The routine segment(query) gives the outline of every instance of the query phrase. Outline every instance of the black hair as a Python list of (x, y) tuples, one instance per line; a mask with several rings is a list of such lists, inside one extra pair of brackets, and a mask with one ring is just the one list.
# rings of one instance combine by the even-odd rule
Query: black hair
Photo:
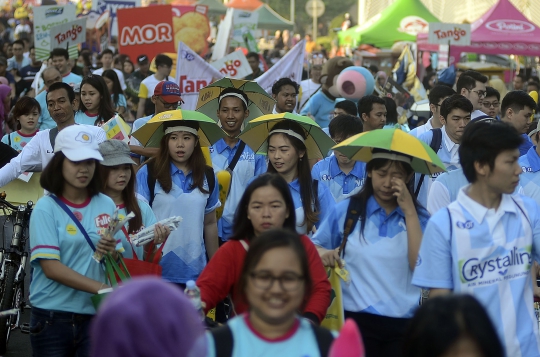
[(302, 271), (302, 279), (304, 283), (304, 293), (303, 306), (310, 295), (313, 284), (310, 271), (310, 267), (307, 253), (303, 244), (299, 236), (295, 231), (284, 229), (273, 229), (263, 233), (253, 240), (245, 257), (239, 282), (238, 291), (246, 303), (248, 302), (245, 293), (249, 277), (264, 255), (269, 251), (276, 248), (290, 248), (295, 252)]
[(103, 71), (102, 76), (103, 78), (107, 78), (113, 82), (113, 86), (111, 96), (112, 94), (112, 99), (114, 104), (113, 109), (117, 105), (120, 95), (124, 93), (123, 92), (118, 76), (115, 71), (116, 70), (110, 69), (106, 69), (108, 70)]
[(397, 106), (393, 98), (388, 97), (384, 97), (383, 100), (384, 100), (387, 111), (386, 122), (388, 124), (397, 124), (398, 120), (398, 117)]
[(54, 48), (50, 53), (50, 58), (63, 56), (66, 60), (69, 60), (69, 53), (66, 49), (62, 48)]
[(107, 48), (108, 49), (104, 49), (100, 54), (102, 56), (107, 54), (111, 54), (109, 55), (114, 56), (114, 54), (112, 50)]
[(244, 239), (249, 241), (254, 238), (254, 233), (253, 226), (250, 220), (247, 219), (249, 202), (254, 191), (261, 187), (270, 186), (274, 187), (281, 195), (285, 203), (289, 215), (286, 219), (282, 227), (294, 231), (296, 228), (296, 220), (294, 202), (288, 185), (284, 178), (277, 174), (265, 173), (253, 180), (245, 190), (237, 206), (236, 212), (234, 217), (233, 230), (232, 236), (228, 239), (233, 240), (240, 240)]
[(375, 65), (370, 65), (368, 68), (370, 72), (376, 73), (379, 72), (379, 68)]
[[(286, 137), (299, 155), (302, 150), (305, 153), (302, 159), (300, 157), (297, 163), (298, 176), (298, 180), (300, 188), (300, 195), (305, 218), (303, 224), (307, 224), (307, 231), (310, 232), (314, 224), (319, 221), (320, 203), (318, 197), (314, 194), (313, 185), (315, 184), (312, 178), (307, 149), (304, 143), (297, 138), (283, 133), (275, 133), (268, 137), (268, 146), (271, 137), (278, 134), (286, 136)], [(294, 121), (285, 119), (275, 124), (272, 128), (272, 130), (278, 129), (291, 130), (300, 135), (305, 139), (306, 137), (306, 133), (301, 125)], [(272, 173), (278, 173), (271, 163), (268, 166), (267, 172)]]
[(361, 119), (355, 116), (350, 115), (346, 114), (340, 114), (331, 120), (328, 127), (330, 135), (332, 139), (339, 139), (343, 140), (349, 137), (363, 132), (363, 124)]
[(172, 67), (173, 62), (171, 58), (164, 54), (158, 54), (155, 58), (155, 64), (156, 68), (157, 68), (162, 65), (164, 65), (168, 67)]
[[(98, 111), (98, 115), (96, 118), (94, 125), (97, 125), (101, 122), (105, 122), (115, 116), (115, 110), (114, 110), (110, 94), (107, 86), (102, 76), (96, 75), (89, 75), (83, 79), (80, 85), (80, 92), (82, 96), (83, 86), (87, 84), (95, 88), (95, 90), (99, 92), (100, 96), (100, 99)], [(81, 99), (79, 105), (79, 110), (84, 112), (87, 109)]]
[(445, 99), (441, 105), (440, 114), (446, 121), (448, 116), (452, 110), (457, 109), (461, 109), (466, 112), (472, 113), (474, 109), (472, 103), (467, 98), (459, 94), (455, 94)]
[(534, 76), (532, 75), (529, 77), (529, 81), (533, 81), (537, 83), (540, 83), (540, 78), (538, 76)]
[(69, 84), (61, 82), (57, 82), (52, 84), (47, 92), (46, 96), (46, 100), (48, 100), (48, 94), (54, 91), (58, 90), (63, 89), (67, 92), (68, 98), (71, 104), (75, 99), (75, 93), (73, 89)]
[(540, 89), (540, 84), (538, 82), (534, 81), (529, 81), (527, 84), (527, 86), (535, 86), (536, 88), (537, 93)]
[(17, 130), (20, 130), (22, 126), (21, 125), (19, 120), (17, 120), (20, 116), (24, 115), (28, 115), (30, 113), (35, 109), (41, 114), (41, 108), (39, 102), (32, 97), (22, 96), (17, 101), (15, 105), (12, 110), (13, 119), (17, 121)]
[(258, 53), (254, 52), (249, 52), (246, 56), (247, 59), (252, 58), (254, 58), (258, 60), (256, 61), (260, 61), (260, 58)]
[[(219, 95), (220, 99), (224, 94), (231, 93), (235, 93), (241, 95), (244, 99), (246, 103), (249, 103), (249, 99), (247, 95), (241, 90), (236, 88), (230, 87), (228, 87), (223, 90)], [(247, 105), (243, 102), (242, 101), (242, 106), (245, 112), (247, 109)], [(221, 101), (219, 101), (218, 111), (219, 110), (221, 109)], [(235, 98), (239, 99), (239, 98), (232, 96), (230, 97)]]
[(334, 109), (340, 109), (344, 110), (347, 114), (355, 116), (359, 115), (358, 114), (357, 106), (356, 105), (353, 101), (349, 100), (344, 100), (337, 102), (334, 107)]
[(418, 309), (411, 320), (404, 339), (404, 350), (403, 357), (441, 357), (463, 338), (467, 338), (473, 341), (484, 357), (503, 357), (505, 352), (490, 318), (481, 304), (472, 295), (448, 295), (431, 298)]
[(433, 87), (430, 91), (428, 95), (429, 103), (437, 106), (442, 99), (453, 95), (457, 93), (450, 87), (445, 85), (438, 84)]
[(25, 44), (22, 40), (16, 40), (11, 44), (13, 45), (18, 44), (24, 47), (23, 48), (24, 50)]
[(358, 103), (358, 114), (361, 119), (364, 112), (368, 117), (373, 108), (373, 104), (376, 103), (383, 105), (386, 105), (385, 101), (381, 98), (377, 96), (373, 95), (368, 95), (361, 98)]
[[(65, 179), (62, 175), (62, 171), (64, 160), (68, 158), (61, 152), (56, 152), (51, 160), (44, 169), (40, 178), (40, 184), (45, 190), (58, 196), (62, 195), (64, 187)], [(88, 195), (92, 197), (100, 193), (101, 186), (100, 166), (99, 161), (95, 160), (95, 169), (94, 174), (87, 187)]]
[(476, 81), (474, 78), (463, 73), (459, 78), (456, 84), (456, 89), (458, 94), (461, 94), (462, 89), (472, 90), (476, 85)]
[[(354, 195), (360, 199), (360, 208), (359, 212), (360, 216), (360, 233), (363, 235), (367, 217), (366, 218), (367, 210), (367, 204), (369, 199), (374, 193), (372, 178), (368, 176), (368, 173), (383, 168), (388, 165), (396, 165), (405, 171), (405, 176), (410, 178), (409, 182), (405, 182), (413, 200), (419, 218), (422, 214), (426, 218), (430, 216), (417, 200), (414, 191), (414, 171), (410, 164), (400, 161), (395, 161), (388, 159), (379, 158), (370, 160), (367, 164), (365, 172), (366, 172), (365, 182), (362, 189)], [(381, 149), (373, 149), (373, 153), (391, 153), (393, 152)]]
[(527, 80), (526, 76), (523, 74), (519, 73), (514, 76), (516, 77), (518, 77), (524, 82), (528, 81)]
[(477, 179), (476, 170), (474, 166), (475, 162), (483, 164), (488, 164), (492, 171), (494, 168), (496, 158), (502, 151), (518, 149), (522, 143), (523, 139), (514, 127), (502, 121), (492, 120), (486, 121), (485, 120), (474, 121), (467, 125), (461, 138), (460, 146), (458, 150), (460, 162), (465, 176), (470, 183), (474, 183)]
[(299, 92), (299, 84), (287, 77), (283, 77), (285, 78), (281, 78), (274, 83), (272, 87), (272, 94), (276, 95), (280, 92), (282, 87), (286, 85), (290, 85), (291, 86), (295, 89), (296, 94), (300, 93)]
[(486, 94), (484, 98), (484, 99), (490, 97), (496, 97), (499, 102), (500, 100), (500, 95), (499, 91), (494, 88), (495, 87), (487, 86), (486, 89)]
[(522, 110), (526, 107), (528, 107), (533, 110), (536, 108), (536, 103), (532, 97), (527, 93), (521, 90), (515, 90), (507, 93), (503, 99), (501, 105), (501, 117), (506, 117), (506, 111), (510, 108), (516, 113)]
[(463, 74), (471, 77), (475, 79), (475, 81), (477, 81), (485, 84), (486, 83), (488, 82), (488, 77), (484, 75), (477, 71), (473, 70), (466, 70)]

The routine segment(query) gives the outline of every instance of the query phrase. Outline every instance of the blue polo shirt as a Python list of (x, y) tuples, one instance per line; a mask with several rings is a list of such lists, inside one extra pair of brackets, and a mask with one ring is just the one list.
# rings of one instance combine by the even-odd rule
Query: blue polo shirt
[[(267, 171), (266, 157), (262, 155), (256, 155), (250, 147), (246, 145), (232, 173), (230, 189), (225, 203), (222, 217), (218, 221), (218, 234), (221, 239), (226, 241), (232, 233), (232, 227), (237, 206), (251, 179), (264, 173)], [(213, 167), (216, 172), (226, 170), (237, 151), (241, 141), (238, 141), (234, 147), (230, 148), (227, 144), (224, 139), (221, 139), (209, 148)]]
[(536, 146), (533, 146), (528, 150), (526, 154), (520, 157), (518, 161), (519, 164), (522, 168), (523, 172), (520, 176), (520, 184), (523, 189), (523, 194), (535, 200), (540, 205), (540, 158), (536, 151)]
[(538, 333), (538, 325), (533, 306), (533, 284), (530, 272), (532, 261), (540, 259), (538, 252), (540, 245), (540, 208), (533, 199), (520, 195), (503, 195), (499, 206), (496, 210), (484, 207), (467, 195), (468, 186), (460, 190), (457, 200), (449, 205), (448, 209), (438, 211), (429, 221), (424, 234), (416, 267), (413, 278), (413, 284), (419, 287), (447, 289), (459, 294), (471, 294), (483, 305), (491, 319), (501, 341), (506, 350), (506, 356), (520, 356), (527, 357), (540, 356), (540, 337)]
[[(344, 260), (351, 277), (351, 284), (342, 283), (343, 295), (343, 306), (346, 311), (369, 313), (384, 316), (400, 318), (411, 318), (418, 305), (420, 294), (420, 289), (413, 286), (411, 282), (413, 274), (409, 266), (408, 255), (408, 241), (404, 212), (398, 207), (388, 215), (372, 195), (367, 202), (365, 228), (361, 234), (361, 222), (357, 222), (346, 243)], [(335, 249), (341, 245), (343, 239), (344, 225), (350, 199), (349, 197), (336, 205), (330, 212), (327, 218), (321, 223), (312, 239), (313, 243), (328, 249)], [(423, 231), (426, 226), (429, 216), (425, 210), (421, 209), (418, 213), (420, 224)]]
[(364, 184), (365, 180), (365, 173), (366, 163), (357, 161), (349, 174), (345, 174), (340, 168), (336, 156), (332, 155), (316, 163), (312, 170), (312, 178), (317, 180), (329, 188), (330, 191), (336, 202), (339, 202), (348, 197), (360, 191)]
[[(302, 204), (302, 200), (300, 192), (300, 185), (298, 179), (296, 179), (288, 184), (292, 196), (295, 209), (297, 230), (298, 234), (307, 234), (307, 225), (303, 223), (305, 215), (304, 214), (304, 210)], [(336, 203), (329, 189), (318, 180), (318, 196), (320, 211), (318, 217), (319, 219), (314, 226), (318, 228), (321, 223), (329, 214)]]
[[(57, 260), (76, 272), (94, 280), (106, 283), (106, 278), (103, 266), (95, 261), (92, 257), (94, 252), (81, 232), (74, 222), (50, 196), (44, 196), (37, 203), (32, 213), (30, 221), (30, 242), (31, 254), (30, 258), (33, 274), (30, 289), (30, 299), (32, 306), (47, 310), (63, 311), (81, 314), (95, 314), (95, 309), (90, 299), (93, 294), (74, 289), (50, 279), (46, 277), (40, 264), (40, 260)], [(108, 225), (109, 221), (115, 210), (115, 204), (111, 199), (103, 194), (97, 194), (82, 204), (75, 204), (64, 201), (84, 228), (95, 247), (101, 238), (100, 234)], [(115, 237), (117, 241), (117, 251), (123, 252), (121, 231)]]
[(530, 148), (533, 147), (533, 144), (530, 137), (526, 134), (522, 134), (521, 137), (523, 138), (523, 142), (522, 143), (519, 147), (520, 154), (521, 156), (526, 155)]

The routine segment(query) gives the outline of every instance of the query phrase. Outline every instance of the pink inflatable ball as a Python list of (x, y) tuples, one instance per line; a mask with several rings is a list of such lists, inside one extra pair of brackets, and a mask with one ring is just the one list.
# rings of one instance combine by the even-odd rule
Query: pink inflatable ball
[(337, 89), (341, 96), (347, 99), (357, 100), (367, 95), (371, 95), (373, 93), (375, 85), (375, 81), (373, 76), (369, 70), (363, 67), (354, 66), (347, 68), (340, 73), (337, 79)]
[(365, 352), (361, 334), (354, 320), (349, 318), (345, 322), (337, 338), (332, 343), (328, 356), (331, 357), (365, 357)]

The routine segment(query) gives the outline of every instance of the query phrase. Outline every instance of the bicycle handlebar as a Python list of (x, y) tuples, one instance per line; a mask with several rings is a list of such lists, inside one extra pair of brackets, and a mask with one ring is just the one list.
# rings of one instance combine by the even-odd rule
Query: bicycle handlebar
[[(19, 206), (16, 206), (5, 200), (4, 198), (0, 197), (0, 207), (2, 206), (6, 206), (10, 209), (16, 211), (20, 210), (19, 209)], [(25, 207), (25, 211), (30, 210), (31, 210), (32, 206), (34, 205), (32, 201), (28, 201)]]

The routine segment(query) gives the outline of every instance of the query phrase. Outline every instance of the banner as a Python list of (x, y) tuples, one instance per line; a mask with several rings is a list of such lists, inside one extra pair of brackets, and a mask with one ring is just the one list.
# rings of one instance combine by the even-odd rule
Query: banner
[(210, 27), (208, 17), (207, 18), (208, 7), (204, 5), (188, 6), (172, 5), (172, 16), (175, 51), (178, 51), (178, 43), (183, 42), (194, 51), (202, 57), (206, 55), (208, 51), (208, 44), (207, 39), (210, 34)]
[(233, 52), (217, 61), (211, 63), (211, 66), (218, 70), (223, 76), (231, 78), (241, 79), (253, 73), (253, 72), (246, 57), (241, 50), (236, 50), (238, 51)]
[(176, 75), (176, 81), (179, 85), (182, 98), (184, 100), (183, 109), (191, 110), (195, 110), (198, 99), (198, 94), (200, 89), (207, 86), (214, 81), (224, 77), (225, 76), (209, 64), (186, 45), (180, 41), (178, 51)]
[(233, 17), (233, 26), (232, 37), (230, 41), (230, 47), (236, 48), (241, 47), (247, 48), (249, 52), (258, 52), (257, 44), (254, 38), (254, 33), (257, 29), (259, 13), (239, 10), (234, 10)]
[(286, 77), (291, 79), (299, 84), (302, 79), (303, 62), (305, 55), (305, 40), (303, 40), (298, 43), (282, 58), (267, 71), (255, 80), (266, 92), (271, 93), (271, 89), (274, 83), (281, 78), (285, 78)]
[(172, 17), (172, 9), (170, 5), (160, 5), (141, 8), (119, 9), (117, 13), (118, 21), (120, 32), (118, 41), (119, 53), (125, 54), (135, 60), (140, 54), (144, 54), (153, 59), (157, 54), (167, 52), (174, 52)]
[[(51, 43), (50, 31), (53, 27), (67, 23), (76, 19), (76, 6), (72, 4), (68, 4), (59, 6), (55, 5), (43, 6), (38, 6), (33, 8), (34, 20), (34, 43), (36, 60), (41, 61), (45, 61), (50, 57)], [(70, 46), (70, 52), (76, 51), (78, 46)]]
[(223, 57), (227, 54), (229, 47), (229, 40), (232, 29), (234, 8), (229, 8), (224, 19), (220, 22), (215, 45), (213, 46), (212, 57), (212, 61), (215, 61)]
[(110, 20), (109, 11), (106, 11), (101, 14), (91, 10), (87, 15), (80, 17), (86, 19), (86, 41), (82, 44), (82, 48), (88, 48), (93, 52), (98, 53), (107, 48), (109, 43), (109, 34)]
[(94, 0), (92, 3), (92, 9), (98, 14), (109, 13), (110, 20), (108, 29), (111, 36), (118, 36), (117, 10), (130, 8), (141, 7), (141, 0)]
[(59, 48), (67, 48), (71, 45), (72, 46), (80, 44), (85, 42), (86, 36), (86, 19), (77, 19), (79, 20), (72, 21), (65, 24), (53, 27), (50, 31), (51, 45), (50, 49)]

